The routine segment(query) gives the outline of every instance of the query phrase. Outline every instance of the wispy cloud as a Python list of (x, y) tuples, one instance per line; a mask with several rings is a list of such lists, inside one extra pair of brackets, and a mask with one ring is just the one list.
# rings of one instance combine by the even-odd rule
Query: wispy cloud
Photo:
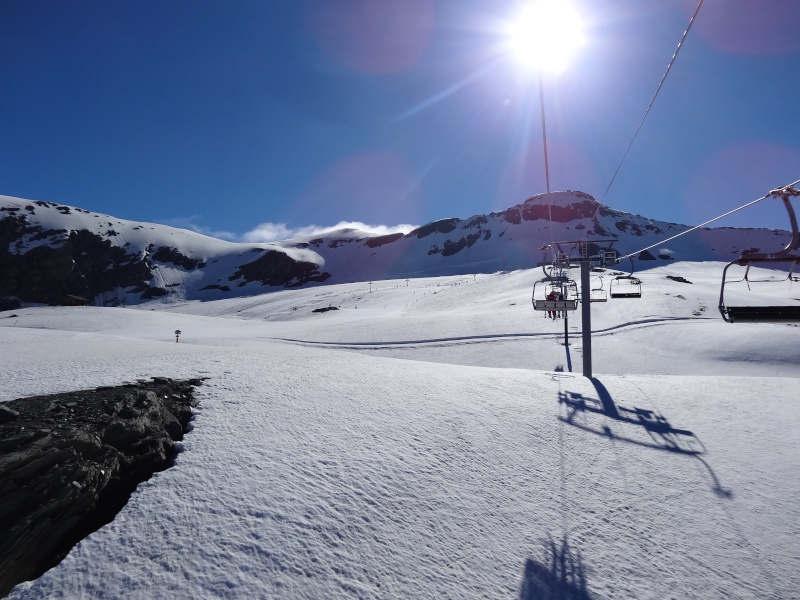
[(363, 232), (381, 235), (396, 233), (407, 233), (416, 228), (416, 225), (404, 224), (392, 226), (367, 224), (360, 222), (341, 221), (335, 225), (327, 226), (310, 225), (302, 227), (290, 228), (284, 223), (274, 223), (268, 222), (260, 224), (253, 229), (243, 234), (240, 239), (245, 242), (262, 243), (295, 238), (321, 235), (332, 231), (346, 229), (355, 229)]
[(191, 215), (187, 217), (170, 219), (163, 223), (173, 227), (185, 229), (209, 236), (229, 241), (240, 241), (236, 233), (223, 230), (217, 230), (197, 224), (204, 217), (201, 215)]
[(334, 231), (348, 229), (354, 229), (368, 234), (383, 235), (394, 233), (408, 233), (418, 225), (402, 224), (393, 226), (381, 225), (372, 225), (354, 221), (342, 221), (334, 225), (328, 226), (311, 225), (291, 228), (284, 223), (265, 222), (240, 235), (235, 233), (223, 230), (215, 230), (197, 223), (203, 219), (203, 215), (191, 215), (187, 217), (177, 218), (164, 221), (164, 224), (174, 227), (181, 228), (228, 241), (252, 243), (266, 243), (302, 237), (317, 236)]

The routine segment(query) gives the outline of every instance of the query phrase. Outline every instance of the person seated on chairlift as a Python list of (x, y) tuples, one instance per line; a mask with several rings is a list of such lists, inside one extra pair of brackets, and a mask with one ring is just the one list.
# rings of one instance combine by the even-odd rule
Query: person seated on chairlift
[[(555, 300), (555, 293), (556, 292), (552, 291), (546, 295), (546, 301), (550, 302)], [(555, 317), (555, 311), (549, 310), (547, 312), (547, 316), (554, 319)]]
[[(559, 292), (558, 297), (558, 301), (563, 302), (565, 299), (563, 292)], [(564, 317), (565, 315), (566, 314), (562, 311), (563, 312), (559, 312), (558, 315), (560, 317)]]

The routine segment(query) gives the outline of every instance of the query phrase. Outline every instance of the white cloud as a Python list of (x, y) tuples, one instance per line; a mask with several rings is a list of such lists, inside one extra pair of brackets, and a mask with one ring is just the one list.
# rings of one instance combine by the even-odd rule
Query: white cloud
[(368, 234), (379, 235), (385, 235), (393, 233), (407, 233), (416, 228), (417, 225), (404, 224), (392, 226), (380, 225), (373, 225), (357, 222), (342, 221), (332, 226), (323, 226), (313, 225), (291, 228), (284, 223), (265, 222), (240, 235), (235, 233), (223, 230), (215, 230), (197, 223), (203, 219), (203, 215), (191, 215), (186, 217), (167, 220), (165, 224), (175, 227), (186, 229), (212, 237), (234, 242), (265, 243), (302, 237), (318, 236), (335, 230), (354, 229)]
[(253, 229), (243, 234), (240, 239), (245, 242), (262, 243), (301, 237), (315, 236), (337, 230), (348, 229), (354, 229), (364, 232), (377, 235), (384, 235), (394, 233), (407, 233), (416, 228), (415, 225), (404, 224), (392, 226), (380, 225), (371, 225), (359, 222), (352, 222), (342, 221), (332, 226), (323, 226), (311, 225), (295, 228), (290, 228), (284, 223), (274, 223), (268, 222), (260, 224)]
[(208, 227), (198, 225), (197, 222), (203, 218), (202, 215), (191, 215), (187, 217), (171, 219), (164, 222), (164, 224), (174, 227), (190, 230), (204, 235), (229, 241), (239, 241), (238, 236), (234, 233), (223, 230), (213, 230)]

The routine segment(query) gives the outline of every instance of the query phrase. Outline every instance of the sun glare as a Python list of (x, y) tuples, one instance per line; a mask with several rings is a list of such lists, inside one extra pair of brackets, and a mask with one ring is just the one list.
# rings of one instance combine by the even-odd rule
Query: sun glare
[(576, 11), (564, 0), (541, 0), (523, 10), (510, 28), (510, 42), (513, 52), (522, 63), (540, 70), (559, 73), (566, 67), (574, 53), (584, 42), (580, 18)]

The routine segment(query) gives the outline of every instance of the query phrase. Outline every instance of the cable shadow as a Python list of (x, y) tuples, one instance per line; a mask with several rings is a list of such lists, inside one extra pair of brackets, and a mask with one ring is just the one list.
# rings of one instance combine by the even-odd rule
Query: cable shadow
[(551, 538), (544, 542), (545, 559), (543, 563), (530, 558), (526, 560), (524, 573), (519, 596), (520, 600), (591, 600), (592, 596), (588, 593), (586, 571), (580, 552), (571, 548), (565, 535), (559, 543)]
[[(733, 498), (733, 492), (723, 487), (712, 468), (701, 456), (706, 453), (705, 447), (696, 435), (691, 431), (674, 427), (664, 416), (652, 410), (635, 407), (630, 408), (616, 404), (605, 386), (597, 378), (590, 378), (598, 395), (597, 399), (573, 392), (559, 390), (558, 395), (559, 404), (566, 408), (566, 414), (557, 417), (563, 422), (587, 432), (613, 440), (662, 451), (686, 455), (699, 460), (708, 472), (712, 481), (712, 489), (717, 496), (727, 499)], [(613, 431), (611, 426), (614, 422), (642, 428), (648, 436), (640, 439)], [(587, 417), (591, 415), (597, 415), (605, 418), (591, 423)]]

